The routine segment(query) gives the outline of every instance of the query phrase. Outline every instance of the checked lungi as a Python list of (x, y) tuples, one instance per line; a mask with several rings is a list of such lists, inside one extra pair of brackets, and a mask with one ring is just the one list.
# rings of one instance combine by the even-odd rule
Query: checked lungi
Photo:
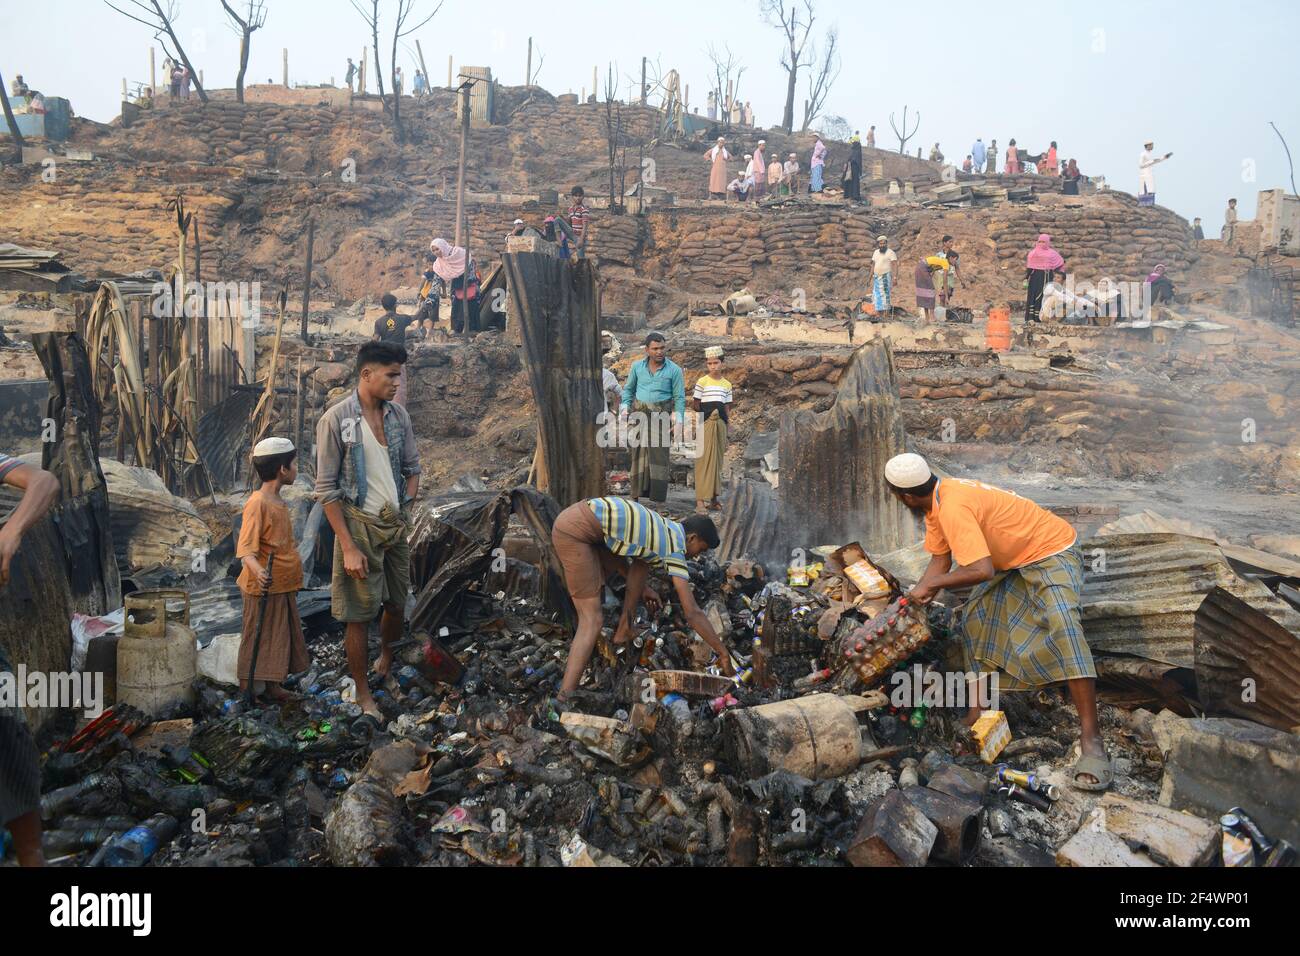
[(872, 292), (873, 296), (873, 305), (877, 313), (889, 312), (891, 308), (892, 286), (892, 273), (874, 275)]
[(1002, 573), (974, 588), (962, 614), (962, 644), (971, 670), (977, 665), (998, 670), (1001, 690), (1021, 690), (1074, 679), (1097, 677), (1092, 656), (1085, 639), (1080, 619), (1079, 596), (1083, 581), (1083, 556), (1077, 546), (1029, 565)]
[(666, 502), (670, 477), (670, 447), (661, 416), (672, 416), (675, 406), (672, 399), (659, 402), (634, 401), (633, 411), (645, 415), (645, 425), (635, 443), (629, 441), (631, 461), (629, 495), (634, 498), (646, 497), (656, 502)]

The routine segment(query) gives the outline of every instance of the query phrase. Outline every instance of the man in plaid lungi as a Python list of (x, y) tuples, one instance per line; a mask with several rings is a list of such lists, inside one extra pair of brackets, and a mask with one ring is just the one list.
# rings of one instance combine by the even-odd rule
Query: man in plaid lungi
[[(905, 454), (892, 458), (885, 466), (885, 478), (895, 496), (926, 523), (925, 548), (933, 557), (910, 597), (919, 604), (929, 603), (941, 589), (973, 588), (962, 615), (961, 639), (970, 665), (997, 670), (1001, 687), (1014, 690), (1065, 682), (1080, 719), (1080, 758), (1073, 769), (1073, 785), (1082, 790), (1104, 790), (1111, 784), (1112, 770), (1098, 726), (1094, 664), (1080, 624), (1079, 592), (1083, 582), (1082, 559), (1074, 530), (1064, 520), (1022, 497), (978, 482), (935, 476), (921, 455)], [(979, 708), (972, 705), (968, 724), (979, 716)]]

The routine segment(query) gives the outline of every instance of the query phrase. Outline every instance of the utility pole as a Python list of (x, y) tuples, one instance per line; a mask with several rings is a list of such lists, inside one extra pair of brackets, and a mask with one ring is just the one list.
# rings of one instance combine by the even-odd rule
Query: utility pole
[(158, 96), (157, 95), (155, 57), (155, 49), (151, 45), (149, 49), (150, 88), (154, 96)]
[(423, 56), (422, 48), (418, 37), (415, 42), (419, 59), (421, 65), (421, 69), (424, 75), (426, 84), (426, 91), (431, 91), (431, 78)]
[(313, 260), (314, 232), (314, 219), (309, 216), (307, 226), (307, 242), (304, 287), (302, 304), (301, 335), (304, 344), (309, 344), (308, 320)]
[(287, 48), (283, 48), (283, 84), (286, 88), (289, 87), (289, 77), (288, 54)]
[(528, 39), (525, 85), (531, 85), (532, 79), (531, 69), (533, 40), (531, 36)]
[(458, 168), (458, 179), (456, 209), (455, 245), (461, 245), (463, 222), (467, 137), (470, 124), (470, 89), (474, 79), (466, 77), (458, 89), (460, 95), (461, 121)]
[(364, 95), (366, 90), (367, 58), (368, 47), (363, 46), (363, 50), (358, 79), (358, 95)]
[(643, 56), (641, 66), (641, 80), (639, 102), (641, 106), (646, 106), (646, 82), (647, 58)]

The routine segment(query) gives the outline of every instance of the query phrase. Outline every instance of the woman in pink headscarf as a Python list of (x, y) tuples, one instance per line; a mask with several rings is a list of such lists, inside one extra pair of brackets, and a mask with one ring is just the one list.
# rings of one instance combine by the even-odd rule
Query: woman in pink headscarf
[(1064, 258), (1051, 246), (1051, 237), (1047, 234), (1040, 234), (1034, 248), (1027, 256), (1026, 280), (1028, 289), (1025, 314), (1026, 322), (1039, 322), (1045, 285), (1054, 273), (1064, 267)]
[(430, 245), (430, 253), (434, 256), (433, 272), (447, 284), (452, 296), (452, 330), (458, 334), (465, 326), (465, 303), (468, 298), (469, 331), (479, 332), (479, 279), (474, 261), (461, 246), (452, 246), (445, 238), (435, 238)]
[(1174, 295), (1174, 284), (1166, 275), (1166, 268), (1165, 264), (1158, 264), (1147, 278), (1146, 283), (1150, 288), (1150, 302), (1154, 304), (1164, 302), (1172, 302)]

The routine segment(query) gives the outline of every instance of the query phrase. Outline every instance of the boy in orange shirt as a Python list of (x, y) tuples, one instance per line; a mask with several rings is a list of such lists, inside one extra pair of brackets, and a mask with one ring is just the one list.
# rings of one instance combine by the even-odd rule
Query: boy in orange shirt
[(252, 462), (262, 483), (245, 505), (236, 554), (245, 565), (237, 581), (243, 596), (243, 626), (237, 666), (241, 689), (246, 689), (260, 619), (261, 633), (253, 677), (253, 692), (279, 702), (292, 696), (280, 686), (287, 674), (305, 670), (310, 662), (296, 601), (296, 592), (303, 587), (303, 570), (288, 509), (280, 494), (281, 487), (293, 483), (297, 475), (296, 450), (287, 438), (267, 438), (256, 445)]
[[(1073, 768), (1073, 786), (1092, 791), (1108, 789), (1114, 775), (1098, 726), (1094, 664), (1081, 627), (1078, 596), (1083, 583), (1082, 558), (1073, 528), (1061, 518), (1012, 493), (971, 481), (937, 477), (921, 456), (909, 453), (893, 457), (885, 465), (885, 478), (895, 496), (926, 524), (925, 548), (933, 557), (909, 597), (921, 604), (929, 603), (940, 590), (973, 587), (962, 613), (962, 642), (969, 660), (998, 671), (1000, 686), (1013, 691), (1065, 681), (1081, 721), (1080, 758)], [(973, 705), (967, 721), (972, 724), (981, 711)]]

